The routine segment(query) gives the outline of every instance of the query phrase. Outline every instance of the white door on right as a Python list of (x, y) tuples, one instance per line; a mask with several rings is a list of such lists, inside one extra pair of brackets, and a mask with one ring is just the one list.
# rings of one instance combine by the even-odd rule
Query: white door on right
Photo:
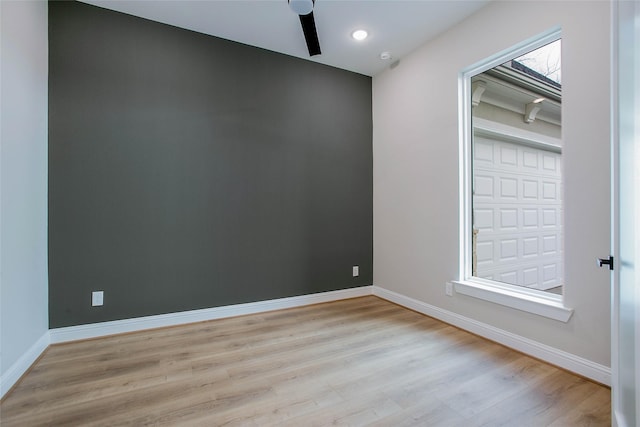
[(614, 208), (615, 225), (613, 251), (617, 260), (615, 264), (612, 321), (612, 353), (613, 425), (620, 427), (640, 426), (640, 395), (637, 388), (640, 383), (640, 272), (637, 268), (640, 264), (640, 1), (620, 1), (613, 2), (614, 16), (617, 20), (614, 37), (617, 41), (617, 73), (613, 76), (618, 88), (614, 92), (614, 141), (616, 166), (614, 170), (615, 193)]

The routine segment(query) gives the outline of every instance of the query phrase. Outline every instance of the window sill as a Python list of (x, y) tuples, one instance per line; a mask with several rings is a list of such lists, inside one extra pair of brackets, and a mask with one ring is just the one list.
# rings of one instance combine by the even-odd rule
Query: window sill
[(568, 308), (563, 305), (561, 297), (553, 295), (538, 295), (539, 291), (537, 292), (524, 289), (522, 290), (513, 290), (508, 286), (504, 286), (496, 284), (472, 281), (453, 281), (456, 293), (473, 297), (552, 319), (566, 323), (571, 317), (573, 313), (573, 309)]

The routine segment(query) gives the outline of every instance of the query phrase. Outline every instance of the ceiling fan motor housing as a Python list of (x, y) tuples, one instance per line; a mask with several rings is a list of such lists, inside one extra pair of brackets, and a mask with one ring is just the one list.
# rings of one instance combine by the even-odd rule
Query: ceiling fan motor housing
[(296, 14), (301, 15), (306, 15), (312, 12), (314, 4), (314, 0), (288, 0), (289, 6)]

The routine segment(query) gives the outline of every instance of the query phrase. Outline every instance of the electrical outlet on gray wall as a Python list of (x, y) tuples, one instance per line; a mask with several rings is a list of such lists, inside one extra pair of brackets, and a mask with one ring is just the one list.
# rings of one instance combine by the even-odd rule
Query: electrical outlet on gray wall
[(102, 306), (104, 303), (104, 291), (96, 291), (92, 292), (92, 306)]

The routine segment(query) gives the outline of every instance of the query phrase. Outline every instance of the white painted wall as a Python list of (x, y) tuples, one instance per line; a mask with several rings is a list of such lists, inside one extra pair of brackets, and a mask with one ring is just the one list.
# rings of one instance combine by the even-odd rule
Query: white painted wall
[(0, 370), (2, 376), (2, 394), (6, 391), (7, 381), (19, 377), (20, 361), (30, 354), (38, 355), (38, 351), (29, 351), (44, 337), (48, 337), (47, 219), (47, 148), (48, 28), (47, 3), (43, 1), (4, 1), (0, 2), (1, 38), (0, 170)]
[[(477, 13), (401, 60), (398, 66), (373, 77), (374, 116), (374, 285), (542, 343), (605, 366), (610, 366), (610, 294), (609, 271), (595, 267), (595, 257), (607, 257), (610, 245), (609, 95), (610, 11), (607, 1), (560, 2), (498, 1), (490, 4)], [(459, 246), (458, 223), (458, 75), (462, 69), (558, 25), (562, 27), (563, 51), (563, 135), (565, 164), (565, 304), (576, 311), (567, 324), (462, 295), (447, 297), (444, 291), (444, 282), (457, 278)]]

